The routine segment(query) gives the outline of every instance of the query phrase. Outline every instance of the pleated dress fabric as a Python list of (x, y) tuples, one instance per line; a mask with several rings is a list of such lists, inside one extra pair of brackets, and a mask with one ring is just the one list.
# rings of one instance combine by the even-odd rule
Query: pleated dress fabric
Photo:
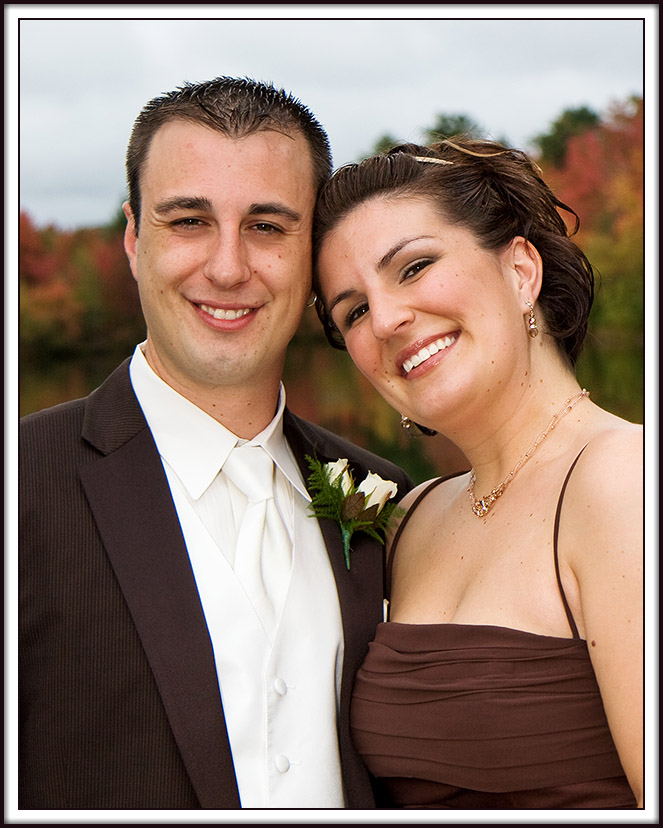
[(356, 679), (351, 712), (351, 726), (355, 745), (374, 777), (378, 808), (514, 809), (605, 809), (637, 807), (611, 736), (586, 641), (580, 638), (564, 595), (558, 569), (556, 542), (563, 488), (557, 510), (554, 555), (559, 587), (574, 638), (549, 637), (509, 628), (482, 625), (381, 623)]

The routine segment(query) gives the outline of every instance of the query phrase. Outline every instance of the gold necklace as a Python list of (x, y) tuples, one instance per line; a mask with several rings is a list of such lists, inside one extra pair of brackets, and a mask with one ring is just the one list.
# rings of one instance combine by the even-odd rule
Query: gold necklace
[(485, 517), (520, 469), (530, 458), (540, 444), (556, 426), (561, 419), (582, 399), (589, 396), (589, 392), (583, 389), (580, 393), (566, 400), (563, 406), (554, 416), (546, 428), (539, 436), (530, 448), (517, 463), (505, 480), (480, 500), (475, 499), (473, 490), (476, 479), (474, 468), (471, 471), (470, 481), (467, 490), (472, 506), (473, 513), (478, 517)]

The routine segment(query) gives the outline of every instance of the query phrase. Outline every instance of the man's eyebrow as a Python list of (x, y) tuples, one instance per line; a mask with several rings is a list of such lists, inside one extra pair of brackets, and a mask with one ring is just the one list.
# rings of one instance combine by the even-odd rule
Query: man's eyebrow
[[(155, 207), (155, 213), (165, 214), (179, 210), (198, 210), (204, 212), (211, 212), (213, 208), (210, 199), (200, 196), (176, 196), (158, 203)], [(279, 216), (298, 223), (302, 218), (301, 214), (287, 206), (277, 202), (255, 203), (250, 206), (248, 215), (270, 215)]]
[(300, 213), (283, 204), (276, 202), (268, 203), (256, 203), (252, 204), (249, 210), (249, 215), (274, 215), (281, 216), (296, 222), (301, 221), (302, 217)]
[(211, 202), (208, 198), (200, 196), (176, 196), (158, 203), (155, 207), (155, 212), (159, 214), (165, 214), (179, 210), (197, 210), (205, 212), (210, 212), (212, 208)]

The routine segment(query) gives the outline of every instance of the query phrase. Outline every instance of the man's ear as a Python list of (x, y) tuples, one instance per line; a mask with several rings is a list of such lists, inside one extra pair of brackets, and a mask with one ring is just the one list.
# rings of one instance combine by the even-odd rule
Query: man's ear
[(514, 272), (516, 283), (516, 287), (523, 299), (535, 303), (541, 290), (543, 271), (543, 265), (541, 257), (536, 247), (524, 238), (519, 236), (514, 238), (506, 251), (507, 259), (506, 263)]
[(135, 280), (136, 279), (137, 237), (137, 231), (135, 219), (128, 201), (124, 203), (122, 208), (127, 220), (127, 224), (124, 236), (124, 248), (129, 261), (130, 267)]

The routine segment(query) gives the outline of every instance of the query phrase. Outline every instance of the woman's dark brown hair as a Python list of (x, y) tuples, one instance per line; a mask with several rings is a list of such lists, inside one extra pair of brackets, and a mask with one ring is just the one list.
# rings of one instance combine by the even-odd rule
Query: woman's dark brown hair
[[(316, 257), (327, 234), (356, 206), (375, 196), (424, 197), (434, 204), (444, 219), (472, 231), (486, 250), (502, 250), (517, 236), (523, 237), (537, 249), (543, 261), (543, 280), (538, 300), (547, 333), (554, 338), (572, 366), (576, 363), (585, 336), (594, 294), (594, 270), (584, 254), (570, 238), (579, 228), (578, 215), (557, 198), (542, 178), (540, 170), (526, 154), (494, 142), (456, 137), (427, 147), (404, 143), (383, 154), (340, 168), (324, 186), (318, 199), (314, 224), (314, 253)], [(314, 285), (317, 296), (316, 308), (328, 339), (334, 347), (345, 349), (343, 338), (327, 312), (318, 279), (314, 273)], [(574, 227), (570, 233), (559, 211), (564, 210), (574, 217)]]

